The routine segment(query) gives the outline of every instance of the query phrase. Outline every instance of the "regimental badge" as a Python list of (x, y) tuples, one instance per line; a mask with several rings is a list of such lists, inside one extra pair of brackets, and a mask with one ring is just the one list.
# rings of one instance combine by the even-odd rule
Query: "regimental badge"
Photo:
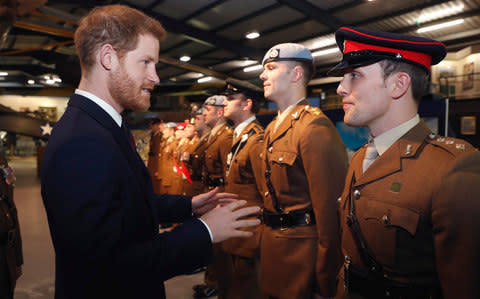
[(279, 55), (280, 49), (273, 49), (270, 53), (269, 59), (270, 58), (277, 58)]

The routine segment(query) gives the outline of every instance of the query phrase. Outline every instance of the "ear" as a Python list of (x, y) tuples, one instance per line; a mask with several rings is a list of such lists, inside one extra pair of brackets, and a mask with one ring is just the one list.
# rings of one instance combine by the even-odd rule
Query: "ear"
[(100, 49), (99, 54), (99, 59), (100, 63), (105, 70), (110, 71), (113, 67), (114, 63), (118, 60), (117, 54), (115, 50), (112, 45), (108, 44), (104, 44)]
[(243, 110), (251, 111), (253, 104), (252, 99), (248, 98), (244, 101), (241, 101), (245, 103)]
[(293, 82), (297, 82), (303, 79), (304, 71), (302, 67), (298, 65), (297, 65), (293, 67), (292, 72), (292, 80)]
[(391, 88), (390, 90), (392, 98), (397, 99), (398, 99), (404, 96), (410, 88), (411, 84), (411, 79), (409, 75), (407, 73), (403, 72), (399, 72), (394, 74), (393, 74), (390, 79)]

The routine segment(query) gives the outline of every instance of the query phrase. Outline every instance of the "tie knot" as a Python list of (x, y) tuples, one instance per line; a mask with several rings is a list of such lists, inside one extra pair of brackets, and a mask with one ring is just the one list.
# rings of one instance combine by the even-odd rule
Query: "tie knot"
[(368, 145), (366, 150), (365, 159), (374, 159), (378, 157), (378, 152), (373, 141), (373, 139)]

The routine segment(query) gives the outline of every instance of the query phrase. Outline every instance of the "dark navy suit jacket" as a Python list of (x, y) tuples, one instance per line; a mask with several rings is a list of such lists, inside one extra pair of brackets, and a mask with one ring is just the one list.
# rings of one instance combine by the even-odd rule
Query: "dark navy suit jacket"
[[(213, 258), (211, 239), (205, 225), (192, 216), (191, 197), (154, 194), (149, 173), (137, 153), (131, 147), (125, 133), (105, 111), (92, 101), (80, 95), (72, 95), (65, 113), (55, 126), (44, 155), (41, 173), (43, 199), (47, 214), (56, 257), (56, 268), (55, 299), (94, 298), (165, 298), (163, 281), (211, 262)], [(158, 234), (159, 222), (185, 222), (170, 233)]]

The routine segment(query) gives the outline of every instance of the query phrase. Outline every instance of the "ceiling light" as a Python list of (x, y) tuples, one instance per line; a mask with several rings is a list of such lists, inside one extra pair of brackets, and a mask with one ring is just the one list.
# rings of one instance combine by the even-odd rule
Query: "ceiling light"
[(204, 83), (212, 80), (213, 78), (209, 76), (208, 77), (204, 77), (197, 80), (198, 83)]
[(178, 59), (183, 62), (187, 62), (191, 60), (191, 57), (189, 56), (183, 56)]
[(330, 37), (332, 38), (325, 38), (315, 42), (313, 45), (313, 48), (321, 48), (336, 44), (336, 41), (334, 37)]
[(460, 24), (464, 22), (464, 19), (459, 19), (453, 21), (442, 23), (435, 25), (425, 27), (417, 30), (417, 33), (422, 33), (426, 32), (440, 29), (456, 25)]
[(417, 20), (417, 24), (430, 21), (441, 18), (447, 16), (456, 14), (464, 10), (464, 3), (460, 3), (455, 5), (450, 5), (448, 8), (444, 9), (436, 10), (430, 13), (422, 13)]
[(251, 32), (245, 35), (247, 36), (244, 36), (248, 39), (255, 39), (259, 37), (261, 35), (258, 32), (254, 31), (255, 32)]
[(33, 79), (29, 79), (27, 82), (27, 84), (31, 85), (35, 84), (35, 81)]
[(312, 53), (312, 55), (313, 57), (325, 55), (334, 53), (339, 52), (339, 50), (336, 46), (335, 48), (333, 48), (317, 51)]
[(8, 76), (8, 72), (0, 72), (0, 76)]
[(263, 69), (263, 65), (255, 65), (253, 66), (247, 67), (242, 70), (245, 72), (250, 72), (258, 70)]

